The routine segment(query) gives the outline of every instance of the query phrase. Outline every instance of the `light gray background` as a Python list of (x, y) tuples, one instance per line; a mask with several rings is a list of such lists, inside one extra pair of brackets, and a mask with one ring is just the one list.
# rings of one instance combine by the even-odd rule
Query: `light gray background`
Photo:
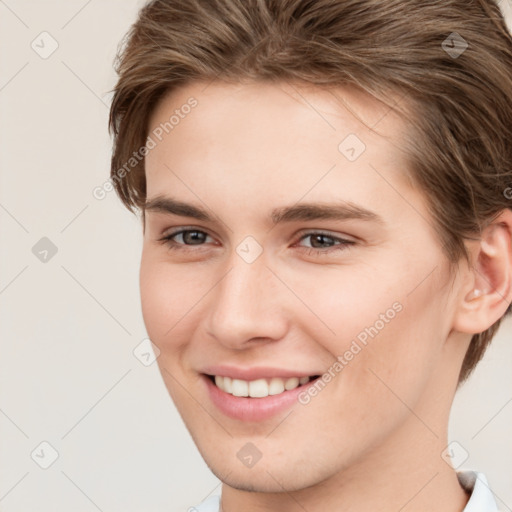
[[(112, 64), (117, 46), (144, 2), (133, 0), (56, 0), (50, 1), (0, 0), (0, 216), (2, 257), (0, 271), (0, 511), (5, 512), (184, 511), (221, 487), (203, 462), (170, 399), (155, 364), (145, 367), (132, 352), (146, 336), (140, 309), (138, 273), (142, 236), (139, 220), (125, 209), (112, 191), (101, 201), (94, 198), (91, 191), (108, 178), (111, 143), (107, 131), (108, 108), (115, 79)], [(503, 510), (512, 510), (512, 322), (507, 320), (473, 377), (456, 396), (449, 434), (470, 454), (463, 466), (485, 472)], [(44, 264), (32, 253), (32, 247), (43, 237), (49, 238), (59, 251)], [(51, 49), (51, 37), (39, 35), (46, 30), (58, 44), (57, 50), (45, 60), (31, 47), (32, 41), (40, 53)], [(45, 440), (59, 453), (56, 461), (46, 470), (38, 465), (50, 462), (51, 449), (39, 444)], [(512, 21), (510, 2), (501, 0), (504, 9)]]

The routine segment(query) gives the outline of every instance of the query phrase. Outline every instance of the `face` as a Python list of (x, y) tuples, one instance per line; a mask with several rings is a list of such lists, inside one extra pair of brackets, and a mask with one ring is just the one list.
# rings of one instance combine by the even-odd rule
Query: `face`
[[(228, 485), (241, 489), (266, 491), (297, 490), (312, 486), (354, 468), (381, 462), (399, 437), (431, 435), (410, 411), (416, 409), (433, 429), (443, 429), (439, 399), (456, 378), (455, 366), (447, 377), (445, 341), (451, 330), (450, 318), (454, 308), (454, 294), (447, 263), (429, 217), (423, 195), (406, 181), (407, 157), (399, 148), (405, 127), (384, 105), (358, 92), (342, 89), (329, 92), (297, 85), (256, 83), (233, 85), (215, 82), (190, 84), (163, 98), (152, 115), (149, 133), (160, 133), (146, 159), (147, 199), (140, 281), (143, 316), (149, 337), (161, 352), (157, 362), (168, 390), (207, 465)], [(172, 129), (153, 131), (175, 115)]]

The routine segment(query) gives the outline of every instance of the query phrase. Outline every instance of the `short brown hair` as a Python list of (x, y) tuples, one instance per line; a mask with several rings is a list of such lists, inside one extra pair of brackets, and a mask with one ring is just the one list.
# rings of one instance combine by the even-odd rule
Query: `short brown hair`
[[(464, 257), (469, 262), (464, 240), (474, 237), (505, 208), (510, 208), (512, 193), (512, 39), (498, 6), (491, 0), (439, 0), (428, 2), (421, 0), (153, 0), (144, 6), (123, 41), (116, 58), (115, 69), (119, 76), (110, 111), (109, 128), (114, 138), (110, 177), (122, 202), (132, 211), (144, 208), (146, 193), (144, 158), (139, 158), (126, 172), (126, 162), (147, 142), (149, 118), (159, 100), (167, 93), (194, 80), (291, 80), (323, 87), (355, 86), (398, 110), (392, 98), (399, 94), (409, 106), (414, 118), (407, 141), (412, 181), (425, 193), (440, 241), (451, 265)], [(473, 335), (462, 365), (458, 383), (465, 381), (481, 358), (500, 324), (501, 319), (484, 332)]]

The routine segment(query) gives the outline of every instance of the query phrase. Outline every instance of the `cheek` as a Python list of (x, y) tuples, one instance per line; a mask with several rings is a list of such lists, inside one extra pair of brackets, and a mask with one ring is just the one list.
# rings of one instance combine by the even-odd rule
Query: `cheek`
[[(336, 445), (344, 437), (352, 440), (347, 452), (358, 449), (366, 443), (377, 443), (410, 415), (408, 407), (413, 408), (419, 403), (439, 356), (441, 345), (440, 329), (435, 330), (436, 320), (444, 313), (430, 290), (418, 290), (407, 296), (412, 288), (407, 287), (408, 279), (386, 286), (381, 282), (369, 288), (352, 288), (350, 292), (344, 293), (337, 287), (332, 288), (329, 309), (324, 309), (323, 320), (336, 331), (336, 336), (327, 334), (320, 338), (311, 330), (309, 335), (331, 353), (333, 363), (330, 367), (334, 376), (318, 394), (318, 398), (312, 397), (303, 420), (305, 430), (315, 428), (319, 418), (327, 425), (332, 427), (326, 434), (326, 445)], [(324, 300), (323, 294), (308, 295), (312, 305)]]
[(176, 267), (164, 261), (149, 250), (144, 249), (142, 255), (139, 278), (142, 312), (144, 321), (149, 337), (162, 349), (170, 345), (176, 339), (175, 333), (181, 326), (181, 319), (186, 320), (187, 315), (201, 296), (198, 292), (197, 283), (194, 283), (189, 274), (184, 272), (180, 272)]
[(445, 300), (435, 281), (426, 281), (416, 288), (421, 272), (417, 269), (397, 264), (383, 268), (363, 269), (359, 272), (353, 268), (342, 271), (333, 279), (332, 274), (316, 275), (310, 287), (296, 282), (297, 294), (307, 298), (307, 303), (316, 314), (318, 318), (308, 325), (303, 322), (302, 327), (312, 339), (316, 339), (331, 354), (333, 363), (338, 360), (334, 373), (343, 375), (342, 379), (336, 379), (341, 387), (347, 390), (357, 390), (372, 389), (384, 398), (393, 396), (388, 387), (413, 399), (417, 395), (428, 378), (440, 354), (442, 343), (447, 334)]

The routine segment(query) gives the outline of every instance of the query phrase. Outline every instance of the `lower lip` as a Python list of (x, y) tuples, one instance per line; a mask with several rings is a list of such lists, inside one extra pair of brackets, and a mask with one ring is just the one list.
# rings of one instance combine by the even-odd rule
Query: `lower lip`
[(307, 383), (292, 390), (288, 390), (276, 395), (272, 395), (260, 398), (240, 397), (234, 396), (223, 391), (215, 385), (209, 377), (203, 374), (202, 377), (206, 384), (212, 402), (226, 415), (234, 419), (249, 422), (261, 422), (285, 410), (298, 401), (298, 396), (307, 389), (308, 386), (315, 383), (317, 379), (312, 380)]

